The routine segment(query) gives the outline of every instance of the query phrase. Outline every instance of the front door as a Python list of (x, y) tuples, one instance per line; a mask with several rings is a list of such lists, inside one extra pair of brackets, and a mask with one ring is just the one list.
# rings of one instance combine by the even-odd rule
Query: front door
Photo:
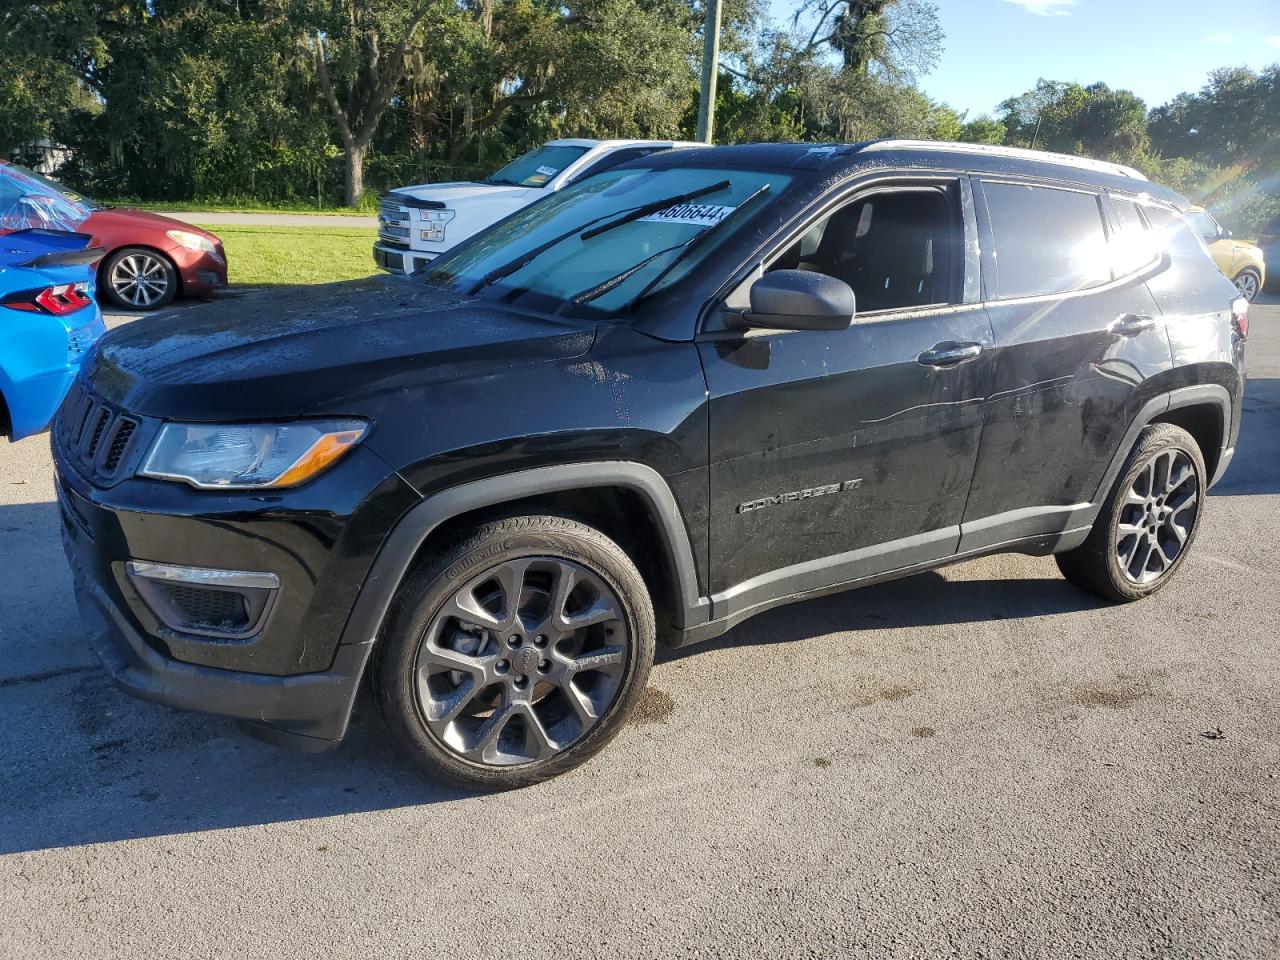
[(990, 326), (979, 295), (976, 235), (967, 184), (958, 179), (941, 178), (870, 187), (834, 208), (816, 213), (811, 227), (763, 265), (763, 269), (812, 269), (844, 279), (853, 288), (858, 313), (846, 330), (705, 335), (699, 344), (710, 392), (710, 525), (713, 617), (734, 617), (783, 597), (950, 556), (956, 549), (980, 437)]

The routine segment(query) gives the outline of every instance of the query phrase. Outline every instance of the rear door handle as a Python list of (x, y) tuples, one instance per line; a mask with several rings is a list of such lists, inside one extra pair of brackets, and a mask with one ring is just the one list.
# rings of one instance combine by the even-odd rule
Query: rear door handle
[(1134, 336), (1152, 329), (1155, 325), (1155, 319), (1149, 315), (1124, 314), (1111, 324), (1111, 332), (1121, 336)]
[(978, 343), (965, 343), (945, 342), (936, 345), (928, 350), (918, 355), (917, 362), (923, 365), (939, 367), (950, 367), (976, 359), (983, 351), (982, 345)]

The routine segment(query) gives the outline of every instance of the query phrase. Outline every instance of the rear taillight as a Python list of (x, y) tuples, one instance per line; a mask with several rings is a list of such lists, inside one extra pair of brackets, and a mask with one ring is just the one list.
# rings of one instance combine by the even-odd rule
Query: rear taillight
[(1247, 340), (1249, 323), (1248, 313), (1249, 307), (1249, 301), (1242, 297), (1234, 299), (1231, 305), (1232, 324), (1233, 328), (1241, 340)]
[(11, 309), (63, 316), (77, 311), (93, 303), (86, 283), (56, 285), (45, 288), (21, 291), (7, 295), (0, 300), (0, 304)]

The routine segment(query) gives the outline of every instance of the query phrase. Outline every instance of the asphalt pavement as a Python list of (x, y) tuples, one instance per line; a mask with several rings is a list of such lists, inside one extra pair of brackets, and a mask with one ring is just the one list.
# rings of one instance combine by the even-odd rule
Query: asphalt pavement
[(998, 557), (766, 613), (711, 644), (661, 658), (639, 718), (587, 767), (531, 790), (479, 797), (444, 789), (400, 761), (368, 701), (360, 702), (348, 741), (328, 755), (298, 755), (244, 737), (231, 722), (135, 701), (115, 690), (82, 643), (60, 546), (46, 437), (0, 450), (0, 957), (488, 958), (493, 957), (1280, 957), (1280, 662), (1280, 306), (1254, 307), (1244, 428), (1236, 463), (1210, 500), (1201, 535), (1178, 580), (1152, 600), (1108, 606), (1066, 584), (1050, 558)]

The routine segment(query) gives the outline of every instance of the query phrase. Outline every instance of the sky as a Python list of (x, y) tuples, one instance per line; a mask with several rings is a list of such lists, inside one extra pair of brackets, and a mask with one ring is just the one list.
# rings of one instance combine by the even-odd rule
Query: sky
[[(1008, 0), (935, 0), (946, 36), (941, 63), (919, 83), (928, 95), (970, 114), (993, 113), (999, 101), (1032, 88), (1038, 78), (1089, 83), (1102, 81), (1115, 88), (1129, 89), (1145, 100), (1149, 108), (1165, 103), (1179, 93), (1201, 88), (1210, 70), (1224, 66), (1248, 66), (1255, 69), (1280, 60), (1280, 0)], [(789, 17), (795, 3), (772, 0), (775, 18)]]

